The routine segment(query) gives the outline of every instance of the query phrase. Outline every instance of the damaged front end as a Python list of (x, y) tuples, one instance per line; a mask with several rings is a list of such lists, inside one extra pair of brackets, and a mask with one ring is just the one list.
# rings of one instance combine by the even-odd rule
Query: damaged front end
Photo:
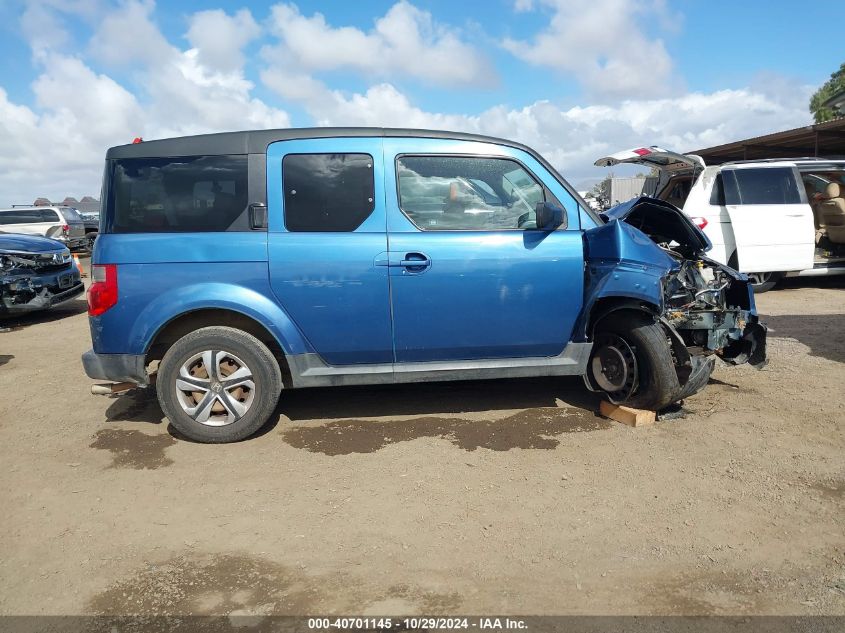
[(585, 238), (588, 255), (587, 284), (587, 306), (591, 319), (583, 323), (585, 337), (591, 336), (591, 326), (614, 310), (632, 308), (649, 311), (664, 326), (681, 390), (678, 400), (694, 393), (706, 384), (715, 356), (733, 365), (747, 363), (760, 368), (766, 363), (766, 328), (758, 320), (751, 284), (745, 276), (704, 256), (711, 246), (708, 238), (678, 209), (665, 201), (641, 197), (613, 208), (605, 214), (606, 224), (586, 232)]
[(664, 283), (664, 310), (661, 320), (678, 332), (690, 354), (715, 354), (724, 361), (734, 365), (748, 363), (758, 368), (766, 364), (766, 328), (760, 323), (756, 312), (751, 284), (745, 276), (704, 256), (697, 259), (680, 259), (678, 270), (668, 275)]
[(43, 238), (26, 236), (3, 236), (0, 240), (0, 315), (13, 315), (46, 309), (77, 296), (84, 291), (84, 285), (81, 280), (79, 271), (75, 266), (69, 250), (54, 241)]

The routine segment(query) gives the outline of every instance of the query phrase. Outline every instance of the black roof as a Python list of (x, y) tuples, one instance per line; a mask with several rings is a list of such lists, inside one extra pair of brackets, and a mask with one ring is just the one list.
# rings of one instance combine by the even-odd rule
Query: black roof
[(199, 155), (244, 154), (257, 154), (266, 152), (268, 144), (278, 141), (287, 140), (346, 137), (411, 137), (462, 140), (492, 143), (521, 149), (538, 156), (531, 148), (509, 140), (487, 136), (446, 131), (392, 128), (358, 127), (318, 127), (314, 128), (294, 128), (216, 133), (147, 141), (113, 147), (108, 150), (106, 159), (153, 157), (169, 157)]
[(437, 130), (366, 127), (316, 127), (312, 128), (291, 128), (217, 133), (148, 141), (112, 147), (107, 152), (106, 159), (236, 154), (264, 154), (269, 144), (277, 141), (326, 138), (375, 137), (410, 137), (469, 141), (489, 143), (520, 149), (531, 155), (552, 174), (579, 204), (598, 224), (602, 221), (591, 209), (572, 186), (541, 155), (531, 148), (522, 144), (501, 138), (465, 133)]

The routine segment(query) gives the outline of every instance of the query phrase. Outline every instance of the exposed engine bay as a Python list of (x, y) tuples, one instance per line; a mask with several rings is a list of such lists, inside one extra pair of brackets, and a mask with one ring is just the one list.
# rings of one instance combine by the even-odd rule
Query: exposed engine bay
[(49, 252), (32, 252), (0, 249), (0, 314), (13, 314), (45, 309), (81, 294), (84, 289), (79, 272), (74, 266), (70, 253), (67, 249)]
[[(756, 366), (765, 365), (765, 329), (758, 321), (749, 282), (745, 276), (728, 267), (708, 258), (704, 254), (710, 247), (709, 241), (677, 208), (663, 201), (640, 198), (623, 220), (646, 234), (658, 247), (675, 261), (675, 265), (663, 280), (663, 298), (664, 308), (661, 320), (679, 335), (686, 350), (681, 356), (704, 356), (715, 355), (732, 364), (749, 363)], [(679, 341), (673, 347), (677, 361), (680, 348)]]
[[(731, 276), (721, 265), (711, 260), (703, 258), (696, 260), (682, 260), (680, 270), (668, 276), (664, 289), (665, 307), (664, 318), (682, 337), (689, 352), (704, 354), (716, 353), (726, 361), (736, 364), (748, 361), (759, 366), (764, 359), (751, 358), (751, 348), (743, 343), (746, 328), (757, 326), (757, 316), (749, 314), (748, 282)], [(759, 349), (758, 356), (765, 350)]]

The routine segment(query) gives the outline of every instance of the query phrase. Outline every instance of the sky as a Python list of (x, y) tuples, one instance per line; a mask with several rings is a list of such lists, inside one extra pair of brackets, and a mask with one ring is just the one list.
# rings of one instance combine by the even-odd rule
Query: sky
[[(806, 12), (798, 2), (658, 0), (472, 0), (317, 2), (98, 0), (0, 0), (0, 205), (99, 194), (105, 150), (140, 136), (147, 140), (207, 132), (314, 125), (414, 127), (480, 133), (517, 140), (538, 149), (574, 186), (583, 188), (608, 173), (591, 165), (598, 157), (630, 147), (655, 144), (682, 152), (812, 123), (808, 98), (843, 61), (842, 20), (801, 21)], [(816, 2), (814, 14), (841, 14), (837, 1)]]

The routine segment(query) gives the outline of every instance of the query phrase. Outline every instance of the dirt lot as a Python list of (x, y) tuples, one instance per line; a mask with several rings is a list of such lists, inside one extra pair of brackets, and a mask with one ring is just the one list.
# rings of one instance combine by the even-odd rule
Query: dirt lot
[(845, 282), (831, 280), (791, 283), (758, 299), (770, 328), (770, 364), (765, 370), (719, 367), (706, 391), (687, 401), (689, 417), (636, 430), (596, 417), (597, 401), (575, 380), (526, 380), (304, 391), (282, 394), (278, 420), (260, 436), (236, 445), (200, 446), (172, 436), (151, 391), (139, 390), (114, 398), (91, 395), (78, 356), (90, 346), (84, 301), (16, 322), (0, 338), (0, 450), (2, 454), (0, 569), (0, 614), (160, 613), (557, 614), (845, 614)]

